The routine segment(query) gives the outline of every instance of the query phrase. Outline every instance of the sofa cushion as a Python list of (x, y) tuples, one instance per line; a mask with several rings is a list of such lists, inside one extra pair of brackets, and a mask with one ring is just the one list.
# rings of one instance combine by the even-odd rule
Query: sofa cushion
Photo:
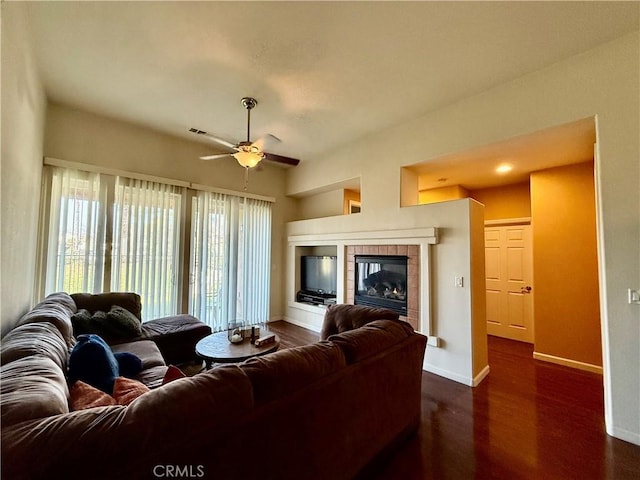
[(116, 400), (110, 395), (82, 381), (77, 381), (70, 387), (70, 406), (73, 411), (103, 406), (117, 405)]
[(75, 293), (70, 296), (75, 303), (78, 309), (86, 309), (92, 314), (98, 311), (108, 312), (114, 304), (124, 308), (133, 314), (139, 319), (141, 319), (141, 300), (138, 294), (131, 292), (108, 292), (106, 293), (93, 294), (87, 293)]
[(176, 364), (185, 363), (197, 359), (195, 352), (195, 346), (197, 342), (211, 333), (211, 328), (193, 316), (186, 314), (180, 314), (156, 319), (142, 323), (142, 336), (147, 339), (152, 340), (157, 344), (164, 358), (167, 363)]
[(69, 295), (61, 292), (52, 294), (48, 296), (20, 319), (15, 326), (38, 322), (47, 322), (52, 324), (59, 330), (68, 346), (71, 347), (75, 344), (70, 316), (77, 311), (75, 304)]
[(164, 366), (166, 365), (162, 355), (157, 345), (153, 341), (147, 340), (140, 340), (136, 341), (112, 345), (111, 348), (114, 353), (127, 352), (131, 353), (139, 357), (142, 362), (142, 370), (157, 366)]
[(407, 322), (396, 320), (376, 320), (354, 330), (346, 331), (342, 333), (330, 336), (328, 340), (333, 343), (339, 346), (344, 353), (347, 363), (352, 364), (387, 349), (409, 337), (414, 333), (413, 327)]
[(1, 388), (0, 403), (1, 417), (3, 429), (8, 426), (24, 421), (62, 414), (69, 412), (68, 403), (69, 393), (65, 376), (63, 371), (52, 359), (42, 356), (33, 356), (16, 360), (1, 367), (0, 374), (0, 382)]
[(168, 366), (157, 366), (148, 368), (141, 371), (135, 378), (137, 380), (143, 383), (151, 389), (157, 388), (163, 385), (164, 378), (168, 370)]
[(235, 365), (224, 365), (192, 376), (173, 381), (142, 396), (127, 407), (123, 422), (134, 421), (142, 425), (148, 426), (149, 431), (161, 438), (169, 438), (175, 433), (176, 423), (171, 419), (179, 418), (182, 426), (188, 425), (192, 434), (197, 438), (199, 430), (204, 429), (208, 433), (200, 432), (208, 438), (214, 433), (208, 428), (215, 424), (235, 422), (235, 414), (241, 415), (254, 407), (251, 384), (246, 375)]
[(337, 346), (325, 341), (321, 341), (312, 345), (291, 348), (263, 356), (250, 359), (239, 365), (252, 382), (255, 402), (259, 404), (274, 400), (314, 382), (319, 379), (332, 373), (345, 366), (345, 359), (343, 353)]
[(79, 335), (78, 342), (72, 351), (69, 360), (69, 380), (73, 382), (81, 380), (109, 394), (113, 392), (113, 385), (115, 380), (119, 375), (119, 365), (111, 349), (102, 338), (97, 335), (90, 334), (88, 335)]
[(338, 304), (336, 305), (328, 305), (321, 330), (320, 339), (325, 340), (331, 335), (358, 328), (372, 321), (382, 319), (399, 320), (399, 314), (387, 309), (371, 307), (361, 305)]
[(66, 371), (69, 350), (64, 338), (56, 326), (50, 323), (40, 322), (35, 322), (18, 326), (6, 334), (2, 340), (2, 344), (0, 348), (2, 365), (9, 363), (18, 359), (35, 355), (47, 357), (54, 361), (63, 371)]

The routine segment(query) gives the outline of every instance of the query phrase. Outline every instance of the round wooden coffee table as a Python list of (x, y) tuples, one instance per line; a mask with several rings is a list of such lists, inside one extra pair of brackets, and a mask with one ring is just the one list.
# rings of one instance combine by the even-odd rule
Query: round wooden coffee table
[(238, 363), (253, 357), (267, 354), (276, 351), (279, 347), (280, 341), (279, 337), (275, 334), (275, 341), (266, 345), (258, 347), (250, 343), (250, 339), (245, 339), (242, 343), (234, 344), (230, 342), (226, 331), (210, 334), (198, 342), (195, 347), (196, 354), (205, 361), (205, 365), (207, 369), (211, 368), (213, 363)]

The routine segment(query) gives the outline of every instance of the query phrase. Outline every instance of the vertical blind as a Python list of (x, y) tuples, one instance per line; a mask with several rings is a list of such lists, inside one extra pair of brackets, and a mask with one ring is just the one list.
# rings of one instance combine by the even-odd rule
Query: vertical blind
[(178, 297), (179, 241), (179, 223), (181, 193), (178, 187), (159, 183), (118, 177), (115, 188), (113, 247), (111, 267), (111, 291), (136, 291), (144, 300), (144, 314), (146, 318), (156, 318), (177, 313)]
[[(267, 201), (197, 190), (190, 205), (184, 205), (188, 189), (162, 183), (51, 166), (46, 166), (43, 205), (46, 217), (43, 266), (45, 281), (45, 295), (57, 291), (75, 292), (132, 291), (141, 295), (143, 320), (179, 313), (181, 303), (180, 278), (189, 279), (188, 312), (208, 324), (216, 331), (224, 330), (230, 320), (252, 324), (269, 321), (271, 204)], [(185, 224), (184, 215), (191, 215), (190, 241), (181, 246), (181, 226)], [(184, 267), (183, 257), (189, 259), (188, 267)]]
[(271, 203), (264, 201), (245, 198), (241, 215), (239, 251), (239, 266), (238, 271), (241, 276), (239, 280), (240, 288), (244, 300), (242, 318), (246, 323), (257, 323), (263, 321), (268, 318), (269, 306), (270, 279), (271, 223)]
[(271, 207), (269, 202), (232, 196), (216, 193), (201, 191), (193, 198), (192, 217), (191, 262), (190, 312), (212, 327), (216, 332), (227, 328), (228, 323), (241, 321), (246, 324), (254, 324), (267, 321), (269, 312), (269, 294)]
[(45, 288), (47, 293), (59, 291), (75, 292), (86, 291), (101, 291), (103, 286), (104, 235), (106, 191), (98, 174), (64, 169), (46, 169), (45, 174), (51, 185), (51, 200), (49, 208), (49, 220), (48, 239), (45, 243), (46, 247), (46, 271)]

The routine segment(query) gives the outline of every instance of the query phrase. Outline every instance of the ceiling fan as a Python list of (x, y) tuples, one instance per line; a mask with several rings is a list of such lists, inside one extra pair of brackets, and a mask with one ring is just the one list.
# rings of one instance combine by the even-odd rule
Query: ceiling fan
[(260, 161), (264, 160), (290, 166), (297, 166), (301, 160), (266, 152), (263, 149), (264, 144), (267, 139), (272, 139), (279, 142), (281, 140), (270, 134), (262, 137), (252, 143), (250, 139), (250, 111), (257, 106), (257, 99), (250, 97), (245, 97), (241, 99), (241, 103), (247, 111), (247, 140), (239, 142), (235, 144), (210, 134), (205, 131), (191, 127), (189, 131), (198, 135), (202, 135), (219, 144), (236, 152), (232, 152), (199, 157), (203, 160), (211, 160), (225, 157), (232, 156), (237, 160), (239, 164), (247, 169), (254, 168)]

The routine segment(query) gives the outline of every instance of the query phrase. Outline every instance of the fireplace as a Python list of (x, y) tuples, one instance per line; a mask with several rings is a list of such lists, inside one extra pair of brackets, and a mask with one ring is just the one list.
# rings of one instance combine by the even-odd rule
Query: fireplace
[(407, 284), (407, 273), (408, 257), (400, 255), (355, 255), (354, 302), (355, 304), (387, 308), (401, 315), (407, 316), (408, 293)]

